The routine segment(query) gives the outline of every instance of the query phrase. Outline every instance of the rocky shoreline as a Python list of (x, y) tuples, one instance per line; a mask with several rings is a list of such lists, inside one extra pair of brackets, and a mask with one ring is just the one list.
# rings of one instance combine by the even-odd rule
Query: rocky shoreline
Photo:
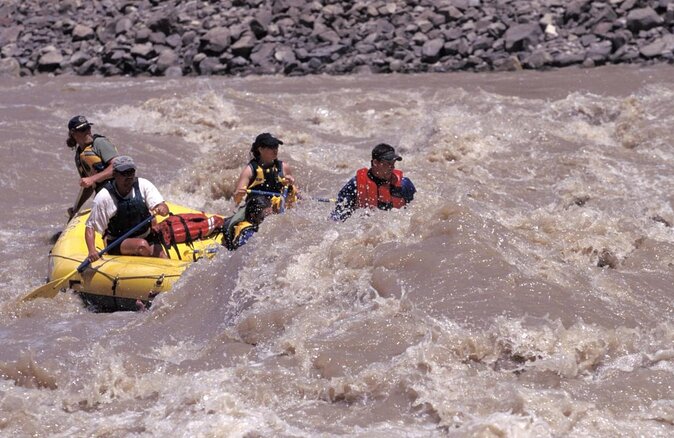
[(414, 1), (396, 0), (346, 1), (324, 0), (225, 0), (221, 1), (177, 0), (5, 0), (0, 7), (0, 76), (26, 76), (43, 73), (50, 74), (156, 76), (279, 74), (291, 75), (407, 72), (494, 71), (628, 63), (674, 63), (674, 0), (424, 0)]

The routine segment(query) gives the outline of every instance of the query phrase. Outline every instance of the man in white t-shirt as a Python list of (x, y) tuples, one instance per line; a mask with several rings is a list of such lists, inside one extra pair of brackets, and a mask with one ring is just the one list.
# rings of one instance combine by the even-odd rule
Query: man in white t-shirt
[[(107, 182), (94, 198), (91, 213), (86, 223), (85, 238), (89, 254), (88, 259), (92, 262), (99, 259), (98, 252), (95, 246), (95, 232), (102, 234), (107, 246), (122, 235), (154, 214), (164, 216), (168, 215), (169, 210), (162, 196), (154, 185), (150, 181), (135, 176), (136, 166), (131, 157), (125, 156), (118, 156), (113, 163), (113, 180)], [(166, 258), (165, 253), (157, 235), (153, 232), (149, 222), (146, 227), (143, 227), (131, 236), (125, 239), (107, 253), (114, 255), (131, 255), (161, 257)]]

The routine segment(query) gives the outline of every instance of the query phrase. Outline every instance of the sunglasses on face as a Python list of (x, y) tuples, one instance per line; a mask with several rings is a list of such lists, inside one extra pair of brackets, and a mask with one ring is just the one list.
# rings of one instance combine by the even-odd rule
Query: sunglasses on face
[(115, 172), (118, 174), (124, 177), (131, 177), (135, 175), (135, 171), (134, 169), (130, 169), (122, 172)]
[(73, 131), (80, 133), (85, 133), (90, 131), (91, 129), (91, 127), (89, 126), (83, 126), (85, 127), (78, 128)]

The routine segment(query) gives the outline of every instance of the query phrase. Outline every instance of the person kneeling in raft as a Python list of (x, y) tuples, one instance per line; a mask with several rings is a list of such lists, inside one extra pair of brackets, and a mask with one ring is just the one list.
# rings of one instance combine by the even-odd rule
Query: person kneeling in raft
[(223, 244), (228, 250), (232, 251), (244, 245), (258, 230), (259, 225), (261, 224), (266, 216), (272, 213), (272, 202), (268, 197), (262, 196), (250, 196), (244, 207), (240, 209), (232, 216), (226, 219), (223, 226), (224, 232)]
[[(97, 194), (94, 199), (91, 213), (86, 223), (85, 238), (89, 254), (88, 259), (93, 262), (100, 258), (95, 246), (95, 231), (102, 234), (107, 246), (129, 230), (146, 220), (155, 213), (164, 216), (169, 215), (169, 209), (157, 188), (149, 181), (143, 178), (135, 178), (136, 166), (132, 158), (128, 156), (117, 156), (113, 162), (113, 180), (106, 182), (104, 186)], [(167, 258), (160, 241), (159, 235), (152, 231), (151, 222), (110, 250), (107, 254), (120, 255), (150, 256)]]

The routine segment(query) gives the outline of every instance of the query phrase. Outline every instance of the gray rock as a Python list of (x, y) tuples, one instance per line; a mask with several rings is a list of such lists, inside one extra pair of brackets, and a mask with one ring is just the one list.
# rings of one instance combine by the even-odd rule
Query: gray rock
[(89, 40), (94, 38), (96, 36), (94, 30), (90, 27), (83, 25), (78, 24), (74, 27), (72, 31), (72, 35), (73, 41)]
[(272, 55), (276, 48), (276, 44), (270, 43), (265, 43), (256, 47), (256, 49), (251, 53), (250, 58), (253, 63), (259, 65), (263, 65), (270, 62)]
[(178, 55), (174, 51), (169, 49), (165, 49), (160, 52), (158, 57), (155, 63), (157, 72), (161, 73), (167, 70), (168, 68), (177, 64), (179, 60)]
[(226, 66), (220, 63), (220, 61), (216, 58), (210, 57), (206, 57), (198, 64), (199, 72), (203, 75), (211, 75), (221, 73), (226, 70)]
[(587, 50), (586, 57), (591, 59), (597, 64), (603, 63), (606, 61), (612, 50), (612, 45), (610, 41), (602, 41), (591, 44)]
[(495, 71), (513, 71), (522, 70), (522, 66), (517, 56), (513, 55), (505, 58), (496, 59), (491, 62)]
[(129, 17), (123, 17), (117, 21), (115, 25), (115, 33), (116, 35), (128, 33), (126, 32), (130, 31), (133, 27), (133, 23)]
[(176, 34), (172, 34), (167, 37), (166, 38), (166, 44), (175, 49), (176, 48), (180, 47), (182, 44), (182, 39), (180, 34), (174, 33)]
[(21, 67), (19, 63), (16, 59), (12, 58), (4, 58), (0, 60), (0, 77), (19, 77), (21, 74)]
[(54, 71), (60, 67), (64, 60), (63, 56), (59, 50), (50, 50), (40, 56), (37, 65), (38, 70), (42, 72), (50, 72)]
[(292, 64), (297, 62), (297, 58), (292, 48), (287, 46), (281, 46), (275, 49), (274, 58), (285, 66), (286, 65)]
[(252, 34), (244, 34), (240, 39), (233, 44), (230, 49), (232, 54), (235, 56), (241, 56), (247, 59), (255, 46), (256, 42), (256, 37)]
[(649, 7), (636, 9), (631, 10), (627, 16), (627, 27), (634, 32), (651, 29), (651, 28), (662, 25), (663, 19), (658, 15), (656, 11)]
[(166, 36), (164, 33), (160, 32), (152, 32), (149, 37), (149, 41), (154, 44), (159, 44), (164, 45), (166, 42)]
[(181, 77), (183, 76), (183, 72), (181, 67), (177, 66), (171, 66), (166, 69), (163, 74), (166, 77)]
[(83, 51), (78, 51), (71, 55), (69, 62), (72, 65), (77, 67), (80, 66), (86, 62), (86, 61), (91, 58)]
[(579, 50), (577, 51), (560, 53), (553, 55), (553, 60), (554, 64), (561, 67), (582, 63), (586, 59), (586, 55), (585, 50)]
[(149, 41), (150, 40), (150, 36), (152, 32), (149, 28), (145, 27), (142, 27), (138, 29), (137, 28), (134, 40), (137, 43), (145, 43)]
[(509, 27), (504, 36), (505, 46), (506, 50), (513, 52), (525, 50), (529, 47), (538, 43), (539, 39), (542, 34), (541, 28), (538, 23), (530, 23), (526, 24), (519, 24)]
[(437, 62), (440, 56), (445, 43), (444, 39), (438, 38), (426, 42), (422, 47), (422, 62), (431, 63)]
[(102, 60), (98, 57), (93, 57), (74, 70), (80, 75), (89, 75), (100, 69), (103, 65)]
[(154, 48), (152, 44), (148, 42), (149, 43), (138, 44), (134, 44), (131, 48), (130, 52), (132, 55), (139, 56), (145, 58), (149, 58), (155, 54)]
[(649, 58), (670, 54), (674, 52), (674, 34), (668, 34), (640, 48), (640, 52), (644, 57)]
[(229, 30), (223, 27), (215, 27), (207, 32), (201, 39), (203, 49), (214, 54), (219, 54), (225, 51), (230, 45), (231, 38)]

